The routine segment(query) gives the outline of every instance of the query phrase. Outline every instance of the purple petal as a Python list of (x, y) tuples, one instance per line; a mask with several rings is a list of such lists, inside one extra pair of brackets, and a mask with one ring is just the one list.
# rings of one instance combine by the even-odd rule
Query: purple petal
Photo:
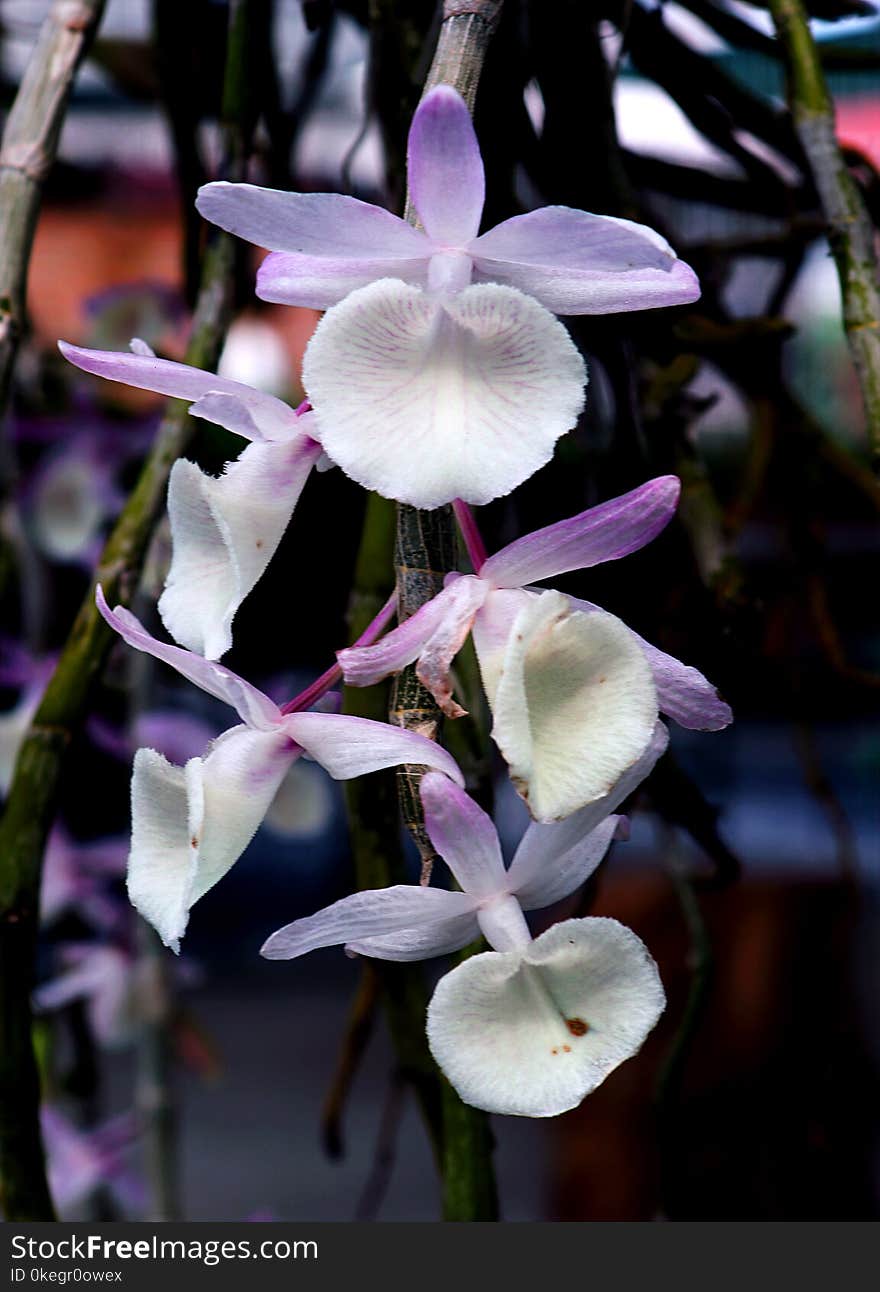
[(533, 822), (526, 831), (516, 851), (507, 876), (507, 886), (526, 910), (547, 906), (572, 892), (585, 881), (603, 858), (621, 818), (612, 814), (649, 774), (668, 745), (668, 732), (664, 725), (658, 722), (648, 748), (634, 764), (623, 773), (608, 794), (560, 821), (547, 824)]
[(290, 714), (284, 718), (284, 727), (291, 737), (336, 780), (348, 779), (388, 767), (406, 764), (428, 766), (443, 772), (459, 785), (463, 785), (463, 776), (455, 760), (439, 745), (425, 737), (388, 724), (348, 715), (309, 712)]
[(185, 649), (161, 642), (154, 638), (131, 612), (119, 605), (111, 612), (101, 586), (97, 585), (95, 595), (96, 604), (105, 621), (131, 646), (165, 662), (198, 687), (233, 707), (246, 724), (258, 730), (269, 730), (278, 725), (281, 718), (280, 710), (267, 696), (222, 665), (207, 660)]
[(335, 903), (312, 916), (293, 922), (273, 934), (260, 951), (267, 959), (291, 959), (315, 949), (432, 925), (470, 913), (477, 903), (466, 894), (415, 885), (396, 885), (383, 889), (358, 892)]
[(121, 383), (167, 396), (192, 401), (202, 400), (207, 395), (222, 394), (228, 397), (224, 415), (221, 405), (215, 404), (210, 414), (202, 407), (196, 415), (209, 416), (237, 434), (250, 438), (278, 438), (298, 429), (296, 414), (289, 406), (272, 396), (235, 381), (183, 364), (158, 358), (150, 354), (84, 349), (59, 340), (58, 348), (68, 361), (84, 371)]
[(425, 814), (425, 827), (433, 846), (449, 867), (462, 889), (476, 898), (490, 897), (503, 891), (506, 877), (497, 832), (491, 819), (464, 791), (453, 784), (448, 778), (436, 773), (428, 773), (421, 781), (420, 792)]
[(450, 85), (440, 85), (429, 92), (422, 100), (413, 118), (409, 134), (407, 163), (409, 185), (413, 203), (430, 238), (437, 244), (459, 247), (477, 237), (485, 197), (485, 183), (482, 159), (468, 108), (463, 99)]
[[(733, 715), (729, 705), (720, 697), (715, 687), (695, 668), (684, 663), (650, 644), (638, 634), (629, 629), (642, 648), (651, 667), (657, 692), (660, 711), (685, 728), (710, 731), (721, 730), (733, 722)], [(600, 610), (595, 604), (569, 597), (574, 608), (588, 612)]]
[(695, 273), (677, 257), (665, 240), (648, 227), (630, 221), (588, 213), (561, 206), (551, 206), (504, 221), (469, 245), (474, 264), (474, 280), (509, 284), (535, 297), (557, 314), (603, 314), (691, 303), (701, 295)]
[(357, 686), (371, 685), (400, 670), (417, 659), (429, 640), (438, 630), (453, 610), (460, 596), (454, 589), (461, 580), (456, 580), (424, 605), (414, 614), (371, 646), (345, 648), (336, 653), (347, 684)]
[(323, 310), (332, 307), (352, 292), (379, 279), (392, 278), (421, 288), (427, 285), (428, 259), (424, 256), (405, 259), (381, 258), (319, 258), (315, 256), (278, 252), (268, 254), (258, 269), (256, 281), (256, 295), (264, 301)]
[(498, 588), (520, 587), (570, 571), (589, 567), (625, 556), (649, 543), (665, 526), (674, 514), (680, 491), (680, 483), (677, 477), (669, 475), (656, 478), (626, 494), (521, 538), (490, 557), (481, 568), (480, 575)]
[(342, 299), (349, 292), (381, 277), (393, 277), (415, 282), (425, 282), (431, 247), (425, 235), (382, 208), (343, 195), (290, 193), (246, 184), (215, 182), (201, 188), (196, 204), (204, 218), (245, 239), (281, 255), (270, 256), (258, 273), (257, 294), (263, 299), (324, 309)]
[(437, 921), (419, 928), (410, 928), (378, 937), (355, 939), (346, 943), (346, 950), (375, 959), (403, 962), (419, 960), (447, 955), (461, 949), (480, 936), (480, 927), (474, 911)]

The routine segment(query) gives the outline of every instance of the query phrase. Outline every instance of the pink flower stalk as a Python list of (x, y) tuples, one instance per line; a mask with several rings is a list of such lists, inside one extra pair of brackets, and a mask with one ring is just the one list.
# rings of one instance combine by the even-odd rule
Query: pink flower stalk
[(429, 771), (420, 785), (426, 829), (436, 852), (446, 861), (462, 892), (404, 884), (355, 894), (275, 932), (261, 950), (269, 959), (291, 959), (316, 948), (344, 943), (349, 951), (381, 959), (404, 961), (450, 954), (483, 934), (494, 950), (466, 961), (440, 980), (428, 1010), (428, 1038), (435, 1058), (465, 1101), (492, 1112), (549, 1117), (573, 1107), (622, 1061), (636, 1051), (664, 1007), (664, 995), (654, 963), (637, 937), (615, 921), (604, 919), (567, 920), (532, 940), (523, 912), (553, 905), (585, 883), (604, 857), (620, 819), (612, 813), (649, 773), (668, 742), (665, 728), (658, 724), (646, 753), (618, 781), (611, 794), (557, 825), (531, 824), (506, 870), (493, 821), (450, 779)]
[(471, 631), (494, 720), (492, 735), (509, 765), (515, 783), (538, 821), (564, 816), (603, 794), (646, 747), (659, 709), (683, 725), (703, 730), (717, 730), (731, 721), (731, 712), (702, 674), (647, 643), (614, 617), (587, 602), (531, 586), (538, 581), (626, 556), (654, 539), (674, 514), (679, 492), (678, 478), (665, 475), (629, 493), (515, 541), (481, 563), (475, 575), (449, 575), (444, 590), (372, 647), (352, 647), (338, 652), (347, 683), (367, 686), (417, 660), (418, 676), (450, 718), (464, 713), (452, 696), (451, 664)]

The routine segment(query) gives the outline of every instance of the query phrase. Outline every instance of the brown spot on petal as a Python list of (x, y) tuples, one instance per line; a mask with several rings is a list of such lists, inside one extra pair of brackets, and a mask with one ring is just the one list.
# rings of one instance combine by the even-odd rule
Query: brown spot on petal
[(563, 1045), (562, 1050), (566, 1053), (571, 1053), (571, 1047), (568, 1045)]
[(567, 1028), (573, 1036), (580, 1037), (586, 1034), (589, 1029), (588, 1025), (582, 1018), (569, 1018), (565, 1020)]
[(558, 1053), (558, 1048), (554, 1047), (551, 1051), (552, 1056), (553, 1055), (557, 1055)]
[(262, 539), (257, 539), (256, 542), (256, 546), (257, 550), (262, 548), (264, 544)]
[(199, 844), (199, 840), (197, 836), (193, 835), (190, 841), (190, 846), (194, 849), (198, 848)]

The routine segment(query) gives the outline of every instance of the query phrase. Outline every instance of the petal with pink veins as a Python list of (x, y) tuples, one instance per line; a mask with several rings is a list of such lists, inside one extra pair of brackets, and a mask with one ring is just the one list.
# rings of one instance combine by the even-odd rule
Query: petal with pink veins
[(585, 366), (563, 326), (532, 299), (509, 288), (491, 285), (468, 288), (440, 302), (403, 282), (387, 279), (356, 291), (321, 320), (305, 352), (303, 381), (318, 422), (318, 436), (327, 454), (356, 482), (383, 495), (428, 510), (459, 497), (468, 503), (486, 503), (509, 492), (549, 461), (558, 438), (574, 426), (584, 403)]

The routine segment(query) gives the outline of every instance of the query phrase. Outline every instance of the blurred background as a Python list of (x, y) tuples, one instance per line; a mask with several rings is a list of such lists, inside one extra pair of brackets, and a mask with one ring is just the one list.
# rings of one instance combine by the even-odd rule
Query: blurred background
[[(476, 119), (488, 175), (486, 227), (523, 209), (555, 202), (652, 223), (699, 272), (705, 295), (688, 309), (567, 321), (591, 368), (587, 413), (545, 470), (479, 515), (489, 549), (670, 470), (684, 481), (680, 517), (655, 544), (625, 561), (556, 582), (618, 614), (646, 637), (706, 672), (734, 708), (735, 725), (720, 734), (673, 731), (671, 750), (631, 807), (632, 832), (564, 913), (615, 915), (638, 932), (659, 962), (670, 1006), (649, 1042), (576, 1111), (550, 1122), (493, 1118), (504, 1219), (863, 1218), (877, 1215), (880, 1194), (878, 816), (880, 633), (876, 612), (879, 487), (870, 471), (860, 400), (841, 326), (839, 291), (812, 185), (785, 106), (782, 66), (766, 8), (733, 0), (583, 4), (508, 0), (482, 79)], [(46, 863), (38, 1002), (51, 1180), (62, 1215), (94, 1217), (179, 1214), (192, 1219), (433, 1219), (440, 1197), (427, 1137), (389, 1041), (368, 971), (336, 949), (288, 964), (261, 962), (257, 950), (273, 929), (352, 890), (344, 796), (315, 764), (298, 762), (246, 856), (194, 909), (180, 962), (154, 949), (123, 898), (132, 750), (147, 743), (182, 763), (228, 725), (228, 711), (166, 671), (117, 650), (69, 764)], [(228, 15), (221, 0), (109, 0), (96, 43), (79, 76), (42, 206), (29, 278), (29, 320), (3, 445), (4, 525), (16, 562), (0, 593), (0, 791), (106, 536), (154, 436), (162, 401), (67, 368), (56, 339), (120, 350), (138, 335), (167, 357), (183, 356), (205, 236), (192, 197), (224, 160), (219, 112)], [(250, 179), (288, 189), (345, 192), (401, 209), (405, 134), (437, 31), (433, 2), (265, 0)], [(310, 479), (280, 552), (240, 612), (230, 666), (283, 701), (323, 671), (348, 638), (346, 615), (364, 511), (363, 493), (335, 470)], [(880, 13), (861, 0), (821, 0), (812, 6), (848, 164), (880, 218)], [(241, 247), (235, 315), (220, 371), (299, 403), (299, 364), (317, 314), (256, 301), (252, 280), (261, 253)], [(48, 5), (41, 0), (0, 0), (0, 108), (7, 109)], [(161, 525), (152, 546), (139, 607), (152, 628), (169, 548)], [(216, 471), (240, 444), (201, 422), (188, 455)], [(498, 822), (512, 851), (526, 819), (496, 766)]]

